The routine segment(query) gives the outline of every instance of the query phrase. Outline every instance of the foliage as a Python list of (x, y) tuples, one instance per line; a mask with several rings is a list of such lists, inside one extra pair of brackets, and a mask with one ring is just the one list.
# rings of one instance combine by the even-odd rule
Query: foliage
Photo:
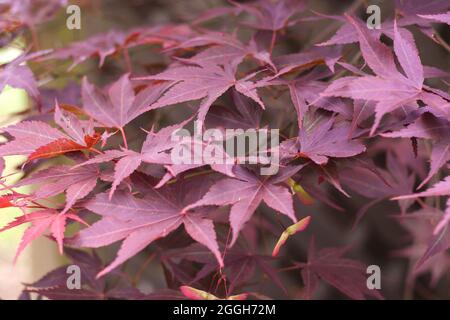
[[(355, 258), (345, 258), (353, 249), (319, 228), (319, 221), (340, 225), (350, 235), (352, 224), (347, 215), (323, 216), (323, 211), (341, 211), (351, 201), (350, 212), (356, 220), (352, 229), (367, 233), (372, 224), (364, 222), (364, 214), (374, 205), (384, 204), (383, 210), (395, 211), (390, 203), (398, 205), (398, 223), (407, 225), (407, 217), (415, 217), (428, 231), (407, 233), (416, 241), (429, 241), (419, 254), (405, 254), (406, 259), (419, 261), (405, 278), (409, 281), (429, 272), (440, 278), (450, 266), (446, 251), (450, 246), (450, 175), (450, 97), (447, 92), (449, 71), (425, 65), (412, 32), (423, 31), (434, 48), (448, 56), (445, 42), (434, 29), (449, 23), (448, 0), (432, 1), (424, 7), (421, 0), (395, 1), (395, 10), (386, 14), (381, 29), (369, 29), (355, 7), (341, 15), (325, 15), (312, 10), (306, 0), (229, 1), (222, 6), (195, 12), (196, 18), (162, 25), (139, 25), (127, 30), (110, 30), (61, 47), (39, 50), (35, 37), (26, 53), (0, 68), (0, 90), (7, 86), (24, 89), (32, 99), (33, 108), (21, 115), (22, 120), (3, 129), (7, 142), (0, 146), (0, 156), (21, 155), (27, 157), (22, 168), (26, 176), (12, 186), (2, 184), (5, 194), (0, 199), (0, 207), (19, 207), (24, 213), (0, 230), (4, 231), (29, 222), (15, 258), (38, 236), (46, 235), (57, 242), (60, 251), (83, 268), (83, 290), (71, 291), (65, 287), (63, 266), (33, 284), (27, 284), (25, 292), (56, 299), (171, 298), (213, 299), (276, 298), (315, 298), (324, 284), (353, 299), (383, 298), (383, 292), (366, 288), (366, 264), (378, 264), (361, 253)], [(269, 177), (259, 173), (265, 162), (246, 164), (236, 157), (224, 164), (176, 164), (170, 154), (184, 143), (171, 138), (176, 129), (191, 128), (195, 119), (206, 129), (280, 129), (281, 142), (277, 150), (280, 154), (279, 171)], [(61, 14), (66, 1), (2, 1), (0, 31), (4, 47), (14, 45), (13, 38), (37, 33), (41, 24)], [(308, 41), (302, 36), (292, 41), (298, 31), (320, 21), (340, 26), (328, 40)], [(162, 267), (166, 288), (145, 294), (137, 290), (150, 263)], [(18, 193), (15, 188), (23, 186), (39, 186), (29, 194)], [(265, 294), (263, 282), (268, 279), (277, 288)], [(117, 241), (121, 246), (112, 260), (110, 253)], [(321, 244), (332, 242), (317, 251), (314, 239)], [(441, 197), (446, 197), (446, 207), (441, 211)], [(96, 252), (109, 257), (103, 262)], [(405, 244), (396, 240), (396, 249)], [(71, 60), (70, 68), (60, 68)], [(313, 35), (321, 30), (312, 28)]]

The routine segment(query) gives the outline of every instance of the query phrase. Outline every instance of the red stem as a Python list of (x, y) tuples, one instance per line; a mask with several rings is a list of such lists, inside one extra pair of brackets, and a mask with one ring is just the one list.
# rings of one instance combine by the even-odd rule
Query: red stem
[(124, 129), (122, 128), (118, 129), (120, 130), (123, 140), (125, 148), (128, 149), (128, 145)]

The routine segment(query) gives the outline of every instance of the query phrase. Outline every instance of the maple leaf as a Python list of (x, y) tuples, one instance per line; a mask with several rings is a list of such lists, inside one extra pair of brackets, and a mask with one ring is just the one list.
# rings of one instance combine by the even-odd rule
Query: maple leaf
[(129, 176), (143, 163), (163, 165), (172, 163), (171, 156), (166, 152), (178, 143), (171, 139), (173, 132), (184, 127), (192, 119), (190, 118), (176, 125), (166, 127), (161, 129), (157, 132), (152, 131), (148, 133), (146, 139), (143, 144), (140, 153), (129, 150), (107, 150), (104, 153), (78, 165), (81, 166), (97, 164), (119, 159), (114, 166), (114, 178), (110, 193), (111, 198), (116, 189), (123, 180)]
[(16, 139), (0, 146), (0, 156), (15, 155), (28, 155), (32, 153), (37, 149), (54, 141), (59, 139), (66, 138), (64, 134), (58, 130), (41, 121), (24, 121), (17, 124), (7, 127), (3, 130)]
[[(121, 264), (142, 250), (156, 239), (166, 236), (177, 229), (180, 225), (184, 225), (185, 230), (192, 238), (212, 251), (221, 267), (224, 265), (219, 250), (212, 220), (206, 218), (200, 213), (186, 211), (182, 209), (202, 196), (202, 190), (208, 187), (208, 183), (199, 184), (199, 181), (192, 180), (181, 182), (174, 186), (166, 186), (158, 190), (147, 186), (144, 199), (137, 198), (128, 193), (116, 192), (110, 202), (107, 194), (100, 194), (85, 204), (86, 208), (103, 216), (102, 220), (83, 230), (72, 240), (70, 244), (86, 247), (101, 247), (123, 239), (124, 240), (115, 260), (96, 276), (101, 277)], [(186, 193), (196, 185), (196, 193)]]
[(447, 226), (437, 233), (433, 234), (433, 229), (437, 228), (434, 222), (442, 217), (444, 213), (440, 210), (430, 207), (424, 207), (424, 208), (414, 212), (409, 213), (408, 215), (398, 216), (399, 221), (410, 233), (414, 243), (409, 246), (394, 253), (416, 261), (411, 275), (415, 277), (419, 274), (429, 271), (431, 274), (431, 285), (435, 286), (440, 278), (444, 275), (448, 267), (450, 260), (446, 252), (450, 246), (450, 233)]
[[(276, 57), (274, 61), (285, 66), (274, 76), (270, 76), (258, 81), (257, 85), (262, 87), (282, 85), (288, 86), (291, 100), (297, 114), (297, 122), (300, 129), (303, 125), (303, 118), (313, 107), (341, 114), (348, 120), (352, 117), (351, 107), (345, 100), (341, 98), (320, 96), (327, 86), (321, 81), (334, 72), (334, 65), (341, 55), (334, 56), (337, 52), (331, 52), (329, 56), (324, 53), (313, 51), (296, 54), (281, 56), (279, 62)], [(325, 72), (315, 69), (308, 74), (299, 76), (292, 80), (279, 78), (285, 73), (289, 73), (298, 68), (308, 68), (325, 62), (330, 70)]]
[(76, 116), (77, 112), (82, 112), (75, 107), (73, 108), (70, 106), (64, 105), (60, 106), (59, 102), (55, 100), (54, 119), (55, 123), (62, 129), (72, 141), (79, 145), (84, 145), (89, 148), (95, 145), (97, 141), (92, 141), (98, 138), (94, 130), (94, 123), (92, 119), (86, 120), (81, 120)]
[(67, 219), (69, 219), (88, 225), (83, 220), (76, 215), (71, 213), (60, 213), (56, 210), (52, 209), (43, 209), (41, 210), (32, 212), (15, 218), (15, 220), (11, 222), (0, 230), (2, 232), (23, 224), (26, 223), (31, 223), (31, 226), (26, 229), (23, 236), (14, 258), (14, 262), (16, 261), (21, 253), (25, 248), (29, 244), (41, 235), (48, 229), (57, 242), (60, 254), (62, 254), (63, 248), (64, 233)]
[[(254, 253), (256, 248), (253, 244), (250, 249), (243, 246), (238, 244), (232, 248), (226, 250), (224, 257), (224, 267), (223, 271), (228, 290), (232, 292), (237, 288), (241, 288), (260, 271), (287, 294), (286, 290), (276, 270), (271, 264), (275, 259), (270, 256)], [(178, 249), (173, 249), (168, 252), (165, 252), (161, 258), (161, 262), (168, 268), (175, 277), (179, 278), (182, 283), (197, 283), (209, 275), (217, 271), (217, 263), (211, 252), (197, 243)], [(182, 279), (180, 270), (174, 267), (174, 265), (178, 259), (190, 261), (203, 264), (203, 266), (193, 279)]]
[[(0, 46), (4, 48), (11, 46), (13, 41), (22, 35), (23, 32), (27, 29), (32, 32), (36, 31), (36, 25), (40, 24), (47, 21), (54, 16), (54, 14), (59, 8), (67, 6), (67, 0), (25, 0), (21, 1), (7, 0), (2, 0), (0, 4)], [(38, 46), (37, 38), (33, 38), (33, 43), (37, 48)]]
[(269, 0), (260, 0), (250, 4), (239, 3), (232, 1), (232, 4), (253, 16), (257, 21), (253, 23), (248, 23), (248, 25), (256, 29), (275, 31), (282, 29), (295, 23), (295, 21), (289, 21), (292, 16), (303, 11), (305, 8), (303, 1), (294, 0), (278, 1), (274, 2)]
[(410, 32), (405, 29), (399, 29), (394, 22), (394, 50), (406, 77), (401, 74), (396, 68), (392, 52), (373, 35), (352, 18), (348, 17), (357, 31), (362, 54), (367, 64), (377, 76), (345, 77), (334, 82), (321, 94), (325, 96), (338, 96), (366, 100), (377, 101), (375, 108), (375, 121), (369, 134), (373, 135), (383, 116), (387, 113), (420, 99), (434, 108), (443, 111), (442, 105), (433, 100), (438, 99), (437, 95), (423, 91), (424, 72), (413, 37)]
[(339, 47), (329, 48), (313, 47), (315, 48), (302, 52), (278, 56), (273, 59), (275, 65), (278, 71), (276, 77), (286, 74), (300, 68), (303, 69), (309, 68), (316, 65), (322, 64), (326, 64), (329, 69), (334, 73), (334, 66), (337, 61), (341, 58), (341, 50)]
[(331, 118), (311, 117), (310, 113), (304, 120), (303, 124), (299, 131), (299, 136), (295, 139), (290, 139), (282, 142), (280, 146), (280, 154), (282, 154), (282, 158), (288, 159), (301, 157), (310, 159), (314, 162), (320, 165), (325, 165), (330, 157), (335, 157), (340, 158), (353, 156), (361, 153), (365, 151), (365, 146), (356, 140), (352, 140), (348, 138), (350, 127), (345, 125), (345, 123), (335, 123), (335, 118)]
[(119, 52), (124, 51), (135, 46), (146, 44), (160, 44), (164, 47), (171, 47), (184, 40), (185, 37), (194, 32), (186, 25), (165, 25), (167, 26), (143, 27), (133, 28), (126, 32), (116, 30), (112, 30), (108, 32), (95, 35), (81, 41), (74, 42), (67, 46), (56, 50), (41, 60), (60, 59), (72, 59), (73, 61), (68, 70), (69, 72), (79, 64), (92, 57), (99, 57), (99, 62), (98, 67), (101, 68), (104, 64), (106, 58)]
[(306, 288), (306, 297), (310, 300), (317, 287), (320, 279), (331, 285), (349, 297), (356, 300), (363, 300), (366, 296), (378, 299), (383, 299), (382, 295), (376, 290), (371, 290), (367, 288), (366, 279), (366, 267), (360, 262), (347, 258), (341, 257), (348, 251), (349, 247), (339, 248), (324, 248), (317, 252), (315, 248), (314, 239), (311, 239), (308, 251), (308, 263), (295, 263), (298, 268), (301, 268), (301, 275)]
[(240, 80), (235, 80), (235, 68), (231, 65), (225, 65), (222, 67), (218, 65), (208, 64), (207, 65), (174, 67), (156, 75), (140, 78), (142, 80), (148, 79), (151, 80), (162, 80), (171, 81), (170, 87), (155, 103), (150, 106), (150, 109), (156, 109), (171, 105), (193, 100), (203, 99), (198, 110), (198, 119), (203, 122), (211, 104), (228, 90), (234, 86), (237, 91), (250, 98), (259, 104), (263, 110), (265, 106), (258, 96), (253, 82), (246, 80), (254, 74), (252, 74)]
[(82, 122), (72, 115), (64, 113), (59, 107), (58, 103), (56, 103), (55, 122), (59, 125), (66, 131), (67, 135), (41, 121), (24, 121), (12, 126), (6, 128), (3, 130), (16, 139), (5, 144), (0, 147), (0, 156), (13, 155), (28, 155), (27, 162), (38, 159), (49, 158), (75, 151), (91, 150), (95, 144), (99, 141), (100, 136), (94, 132), (92, 122)]
[(161, 92), (165, 89), (165, 85), (152, 85), (142, 90), (136, 95), (135, 94), (131, 83), (129, 79), (129, 74), (125, 74), (109, 87), (107, 97), (99, 90), (89, 83), (86, 77), (83, 79), (82, 88), (82, 99), (84, 108), (87, 113), (106, 127), (114, 127), (122, 130), (125, 125), (143, 113), (149, 110), (148, 106), (152, 104), (159, 96)]
[[(234, 177), (233, 169), (235, 164), (240, 160), (229, 156), (222, 144), (218, 141), (211, 140), (205, 141), (202, 139), (185, 139), (181, 138), (181, 140), (175, 139), (165, 145), (171, 147), (171, 155), (170, 164), (163, 165), (167, 172), (166, 173), (155, 187), (158, 188), (167, 183), (172, 179), (185, 172), (208, 165), (215, 171), (223, 174), (227, 176)], [(183, 159), (183, 161), (176, 160), (180, 155)], [(204, 151), (209, 150), (209, 152)]]
[(2, 92), (6, 85), (16, 88), (24, 89), (33, 99), (38, 99), (39, 95), (36, 78), (30, 68), (26, 65), (20, 64), (24, 61), (20, 57), (12, 62), (8, 64), (2, 69), (0, 71), (0, 92)]
[(448, 9), (448, 3), (444, 0), (433, 0), (426, 3), (422, 1), (418, 0), (402, 1), (396, 0), (395, 2), (396, 8), (401, 14), (405, 15), (409, 15), (424, 14), (424, 15), (440, 13)]
[(242, 10), (240, 8), (236, 7), (215, 7), (213, 8), (204, 10), (202, 13), (193, 20), (193, 24), (200, 24), (207, 21), (226, 15), (230, 14), (236, 16), (240, 14)]
[[(448, 5), (445, 0), (435, 0), (427, 2), (426, 4), (420, 0), (409, 0), (407, 1), (395, 1), (395, 10), (398, 12), (397, 17), (399, 26), (404, 27), (412, 25), (416, 25), (419, 29), (421, 31), (432, 40), (440, 44), (442, 44), (436, 38), (431, 26), (434, 14), (437, 19), (445, 19), (442, 12), (448, 9)], [(342, 16), (334, 15), (328, 15), (320, 13), (315, 13), (321, 18), (331, 19), (343, 22), (343, 24), (330, 39), (316, 45), (323, 46), (354, 43), (358, 41), (358, 34), (349, 21)], [(387, 19), (379, 26), (379, 28), (371, 30), (371, 33), (378, 37), (382, 34), (393, 39), (394, 35), (394, 21)]]
[(381, 198), (392, 197), (395, 195), (400, 195), (413, 190), (415, 178), (415, 175), (408, 172), (408, 168), (403, 165), (394, 155), (392, 152), (388, 152), (386, 156), (386, 170), (377, 167), (376, 169), (371, 168), (371, 163), (369, 165), (351, 161), (340, 170), (340, 178), (347, 187), (360, 194), (368, 198), (376, 199)]
[[(229, 284), (229, 288), (231, 292), (237, 288), (241, 288), (256, 275), (260, 272), (271, 281), (286, 294), (287, 291), (277, 272), (275, 267), (272, 264), (274, 260), (272, 257), (260, 254), (255, 254), (248, 250), (243, 250), (242, 248), (239, 250), (227, 250), (224, 261), (225, 266), (225, 270)], [(204, 274), (208, 271), (207, 266), (205, 266), (200, 273)]]
[[(372, 205), (380, 204), (381, 214), (373, 217), (377, 223), (390, 214), (387, 199), (396, 199), (399, 209), (395, 216), (409, 232), (412, 242), (399, 253), (411, 261), (405, 275), (407, 287), (429, 297), (450, 265), (448, 250), (450, 246), (450, 199), (448, 170), (450, 157), (450, 95), (444, 90), (449, 74), (441, 64), (434, 68), (422, 64), (431, 54), (417, 48), (409, 26), (429, 37), (437, 48), (448, 48), (437, 28), (449, 23), (448, 0), (395, 0), (393, 6), (395, 15), (385, 18), (379, 28), (369, 30), (364, 20), (345, 15), (299, 15), (310, 8), (303, 0), (229, 1), (229, 6), (204, 11), (192, 22), (191, 3), (160, 7), (178, 11), (181, 7), (186, 22), (134, 27), (126, 31), (108, 30), (56, 49), (26, 53), (0, 67), (0, 92), (6, 87), (21, 88), (32, 98), (32, 107), (4, 119), (8, 124), (17, 118), (21, 122), (2, 129), (5, 140), (0, 146), (1, 191), (0, 208), (15, 208), (25, 213), (1, 228), (0, 232), (26, 223), (28, 227), (18, 248), (15, 260), (30, 242), (46, 233), (81, 271), (81, 290), (67, 288), (67, 264), (55, 269), (36, 282), (26, 285), (20, 299), (148, 299), (209, 299), (270, 298), (258, 292), (276, 286), (289, 296), (280, 276), (283, 271), (299, 269), (307, 298), (317, 293), (321, 279), (352, 299), (382, 298), (380, 292), (367, 289), (364, 263), (344, 257), (349, 248), (327, 248), (315, 251), (313, 237), (306, 262), (281, 269), (276, 256), (291, 236), (307, 227), (310, 217), (297, 221), (293, 196), (300, 198), (301, 205), (324, 204), (340, 212), (362, 201), (355, 214), (354, 228)], [(23, 46), (22, 38), (32, 40), (34, 50), (49, 30), (36, 27), (66, 5), (67, 0), (0, 0), (0, 46)], [(267, 165), (247, 156), (229, 156), (223, 146), (229, 142), (227, 129), (235, 129), (233, 138), (240, 137), (242, 130), (262, 130), (279, 127), (281, 142), (276, 148), (280, 170), (269, 177), (258, 172)], [(161, 265), (167, 288), (147, 295), (136, 289), (144, 281), (150, 262)], [(93, 75), (90, 69), (79, 68), (77, 72), (60, 73), (58, 59), (69, 59), (69, 70), (93, 57), (101, 68), (110, 58), (114, 71)], [(261, 203), (292, 220), (283, 231), (270, 219), (251, 219)], [(114, 259), (104, 264), (92, 249), (93, 255), (63, 246), (69, 244), (85, 248), (112, 247), (115, 242), (121, 245)], [(331, 38), (310, 48), (307, 37), (322, 41), (321, 25), (342, 24)], [(65, 239), (69, 223), (82, 222), (87, 214), (97, 222), (77, 232), (73, 238)], [(118, 267), (142, 251), (150, 250), (148, 259), (130, 261), (137, 272), (130, 277), (129, 271)], [(26, 166), (11, 171), (11, 161), (6, 168), (3, 158), (16, 155), (27, 156)], [(422, 290), (414, 280), (426, 272), (431, 273), (432, 292)], [(328, 219), (326, 229), (313, 231), (330, 238), (347, 220), (336, 224)], [(188, 129), (196, 116), (194, 132), (209, 130), (200, 140), (177, 129)], [(93, 85), (87, 80), (95, 76), (103, 84), (111, 72), (118, 76), (104, 86)], [(271, 255), (267, 255), (267, 238), (278, 238)], [(343, 44), (358, 43), (356, 55), (343, 48)], [(234, 19), (217, 19), (211, 26), (200, 23), (231, 14)], [(289, 29), (301, 21), (304, 30), (298, 34)], [(330, 184), (348, 198), (338, 202), (342, 195), (329, 191)], [(84, 79), (63, 87), (66, 78)], [(25, 177), (10, 185), (6, 182), (23, 173)], [(360, 201), (349, 199), (352, 192), (365, 198)], [(161, 108), (180, 104), (175, 113)], [(298, 283), (289, 283), (290, 290), (299, 290)], [(273, 150), (258, 150), (263, 157)], [(404, 234), (395, 234), (392, 244)], [(436, 176), (443, 181), (430, 184)], [(24, 187), (29, 193), (15, 191)], [(370, 233), (361, 233), (371, 241)], [(152, 49), (151, 55), (141, 53)]]
[(243, 43), (234, 35), (229, 35), (225, 33), (212, 32), (208, 32), (199, 36), (191, 38), (175, 47), (172, 49), (185, 49), (208, 45), (211, 46), (203, 50), (192, 57), (187, 59), (177, 58), (177, 60), (187, 64), (206, 65), (224, 65), (228, 64), (233, 65), (238, 65), (248, 56), (263, 64), (270, 66), (271, 70), (276, 70), (276, 68), (270, 57), (270, 53), (263, 49), (260, 49), (256, 39), (252, 37), (248, 44)]
[(292, 197), (287, 186), (278, 185), (285, 182), (285, 181), (300, 170), (304, 166), (283, 167), (276, 176), (259, 176), (241, 167), (235, 167), (234, 173), (236, 178), (225, 178), (215, 183), (205, 195), (198, 201), (184, 208), (185, 211), (199, 206), (222, 205), (232, 205), (230, 216), (230, 222), (232, 229), (232, 239), (230, 243), (230, 248), (235, 242), (239, 234), (244, 225), (251, 217), (262, 201), (275, 210), (282, 213), (287, 216), (295, 223), (297, 220), (295, 216)]
[(99, 56), (99, 67), (102, 67), (106, 58), (110, 55), (114, 54), (121, 45), (125, 43), (126, 36), (124, 33), (117, 31), (111, 31), (104, 34), (99, 34), (84, 40), (70, 44), (68, 47), (55, 50), (53, 53), (45, 57), (45, 60), (56, 59), (66, 59), (71, 58), (74, 60), (68, 70), (69, 71), (79, 64), (93, 56)]
[(447, 11), (446, 13), (430, 15), (426, 15), (420, 14), (418, 16), (425, 19), (429, 19), (433, 20), (437, 22), (445, 23), (449, 25), (450, 25), (450, 11)]
[(139, 45), (159, 44), (166, 50), (176, 47), (187, 39), (197, 36), (197, 32), (191, 28), (191, 26), (187, 24), (166, 24), (164, 25), (159, 25), (148, 27), (148, 26), (133, 28), (128, 34), (126, 46), (131, 47)]
[(51, 197), (66, 191), (66, 203), (62, 213), (67, 212), (75, 203), (77, 201), (87, 196), (94, 188), (100, 175), (99, 168), (95, 165), (89, 165), (75, 168), (68, 166), (56, 166), (46, 169), (40, 171), (27, 178), (23, 179), (15, 184), (14, 187), (17, 187), (29, 185), (41, 184), (39, 188), (33, 193), (32, 197), (36, 199), (43, 199)]
[(4, 186), (4, 190), (8, 190), (8, 193), (1, 196), (0, 197), (0, 208), (7, 208), (11, 207), (22, 208), (27, 206), (27, 200), (29, 200), (29, 196), (28, 195), (17, 192), (12, 188), (7, 186), (0, 182), (0, 184)]
[[(373, 200), (367, 203), (360, 208), (356, 214), (356, 218), (353, 227), (356, 227), (369, 209), (383, 200), (407, 193), (413, 191), (415, 180), (415, 173), (408, 173), (408, 168), (404, 166), (392, 152), (388, 152), (386, 156), (386, 170), (379, 168), (374, 169), (369, 165), (358, 163), (351, 163), (339, 169), (339, 179), (345, 187), (365, 197)], [(398, 204), (403, 214), (410, 208), (413, 203), (411, 200), (400, 200)]]
[(398, 131), (381, 134), (383, 137), (396, 138), (419, 138), (431, 140), (435, 142), (432, 146), (432, 149), (430, 159), (430, 170), (427, 177), (424, 179), (418, 187), (418, 189), (422, 188), (450, 159), (450, 133), (450, 122), (435, 116), (432, 113), (426, 112), (413, 122), (406, 127)]
[[(450, 175), (443, 180), (435, 184), (428, 189), (422, 192), (414, 194), (400, 196), (393, 198), (393, 200), (412, 199), (420, 197), (441, 196), (450, 196)], [(447, 208), (444, 215), (434, 231), (435, 234), (439, 234), (443, 229), (447, 229), (448, 224), (450, 221), (450, 199), (447, 203)]]
[(234, 103), (234, 107), (227, 107), (219, 105), (213, 105), (207, 115), (205, 121), (205, 127), (209, 127), (219, 129), (246, 129), (259, 128), (262, 115), (262, 109), (252, 100), (246, 97), (233, 89), (231, 94)]
[(450, 247), (450, 232), (448, 223), (450, 222), (450, 201), (447, 201), (447, 209), (442, 219), (436, 227), (430, 240), (429, 241), (427, 248), (422, 257), (418, 260), (416, 264), (416, 268), (420, 268), (427, 261), (431, 258), (439, 254), (447, 251)]
[(86, 145), (81, 145), (76, 143), (72, 140), (65, 138), (61, 138), (51, 142), (48, 144), (38, 148), (32, 153), (28, 157), (27, 161), (31, 161), (39, 159), (51, 158), (71, 152), (73, 152), (91, 149), (99, 140), (100, 136), (94, 137), (88, 137), (86, 140)]
[(0, 197), (0, 208), (4, 208), (16, 206), (11, 202), (14, 199), (10, 196), (12, 195), (8, 195)]
[(99, 142), (101, 136), (93, 130), (92, 121), (87, 123), (83, 123), (70, 114), (63, 114), (56, 102), (55, 121), (60, 127), (64, 129), (67, 134), (70, 138), (59, 138), (38, 148), (29, 155), (27, 161), (31, 161), (39, 159), (51, 158), (68, 153), (77, 151), (90, 150)]
[[(96, 279), (96, 275), (104, 266), (99, 256), (94, 251), (92, 254), (71, 248), (64, 248), (65, 255), (71, 260), (72, 264), (63, 265), (51, 271), (35, 282), (26, 284), (24, 292), (35, 293), (42, 297), (57, 300), (70, 300), (74, 299), (81, 300), (127, 299), (145, 299), (146, 295), (140, 292), (138, 289), (131, 287), (125, 276), (118, 272), (113, 272), (108, 277), (100, 279)], [(67, 270), (71, 265), (75, 265), (79, 267), (81, 276), (80, 280), (81, 288), (76, 290), (72, 290), (67, 287)]]
[[(141, 154), (133, 151), (127, 150), (107, 150), (103, 154), (89, 160), (79, 165), (80, 166), (89, 165), (98, 163), (107, 162), (111, 161), (115, 159), (119, 159), (114, 166), (114, 174), (112, 182), (112, 186), (109, 194), (110, 199), (114, 193), (116, 189), (122, 181), (134, 172), (141, 164), (144, 160), (144, 156)], [(165, 155), (160, 155), (159, 158), (162, 161), (168, 161), (168, 154), (162, 153)]]

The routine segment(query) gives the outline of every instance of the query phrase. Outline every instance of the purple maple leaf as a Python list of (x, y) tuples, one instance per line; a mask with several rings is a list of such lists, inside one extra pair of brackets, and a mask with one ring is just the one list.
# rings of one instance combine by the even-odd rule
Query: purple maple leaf
[[(97, 275), (99, 277), (109, 272), (142, 250), (156, 239), (166, 236), (177, 229), (180, 225), (184, 225), (185, 230), (192, 238), (212, 251), (220, 266), (224, 266), (216, 239), (213, 222), (202, 213), (183, 210), (187, 206), (195, 202), (202, 196), (201, 190), (206, 190), (208, 183), (191, 180), (172, 186), (166, 186), (157, 190), (151, 187), (146, 188), (145, 197), (141, 199), (135, 197), (129, 193), (117, 192), (110, 201), (107, 194), (100, 194), (85, 204), (86, 208), (102, 216), (101, 220), (90, 227), (81, 231), (71, 242), (70, 244), (85, 247), (101, 247), (120, 240), (124, 240), (115, 260)], [(197, 188), (195, 193), (188, 193), (193, 187)]]
[(260, 176), (242, 167), (236, 167), (234, 173), (236, 178), (225, 178), (215, 183), (205, 195), (198, 201), (185, 207), (184, 211), (201, 206), (209, 206), (232, 205), (230, 215), (230, 222), (233, 232), (230, 247), (236, 242), (240, 231), (248, 220), (249, 221), (255, 211), (263, 200), (270, 207), (277, 211), (282, 213), (290, 218), (293, 222), (297, 221), (294, 210), (292, 197), (287, 186), (280, 185), (289, 178), (298, 172), (303, 166), (296, 166), (281, 168), (277, 175), (271, 176)]

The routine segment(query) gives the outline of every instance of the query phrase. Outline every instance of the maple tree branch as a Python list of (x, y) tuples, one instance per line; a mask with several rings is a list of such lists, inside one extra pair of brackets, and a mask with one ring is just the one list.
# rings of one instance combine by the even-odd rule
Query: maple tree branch
[(125, 148), (128, 149), (128, 145), (126, 136), (125, 132), (123, 128), (118, 129), (120, 130), (122, 137), (124, 145)]
[(98, 154), (104, 154), (104, 152), (97, 149), (93, 147), (92, 146), (89, 150), (94, 152)]
[(450, 46), (442, 37), (437, 31), (435, 35), (440, 45), (441, 44), (449, 53), (450, 51)]
[(288, 267), (278, 269), (277, 271), (282, 272), (290, 271), (299, 269), (300, 267), (296, 265)]

